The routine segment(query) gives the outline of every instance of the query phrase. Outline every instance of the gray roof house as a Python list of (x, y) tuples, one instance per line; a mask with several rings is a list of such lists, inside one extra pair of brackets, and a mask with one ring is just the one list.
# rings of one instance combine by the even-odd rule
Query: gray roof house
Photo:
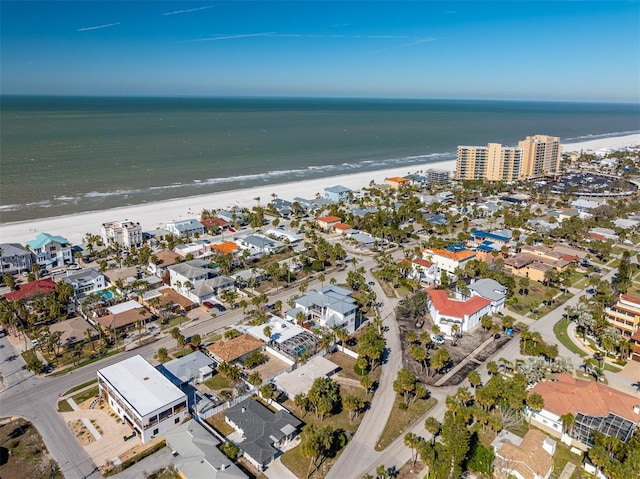
[(500, 309), (504, 306), (507, 292), (507, 288), (495, 280), (488, 278), (484, 278), (473, 282), (468, 286), (472, 296), (479, 296), (491, 301), (492, 312), (494, 312)]
[(215, 360), (200, 351), (196, 351), (186, 355), (159, 365), (157, 369), (176, 386), (181, 387), (190, 383), (200, 383), (212, 376), (214, 367), (216, 366)]
[(297, 434), (297, 429), (303, 423), (285, 410), (274, 412), (252, 398), (248, 398), (225, 412), (225, 421), (243, 435), (243, 440), (238, 444), (246, 458), (261, 471), (279, 454), (279, 450), (288, 444)]
[(22, 271), (29, 271), (33, 263), (34, 255), (19, 244), (17, 243), (2, 243), (0, 246), (0, 274), (7, 273), (14, 273)]
[(247, 479), (248, 477), (224, 454), (217, 447), (221, 442), (194, 420), (190, 420), (164, 434), (165, 440), (172, 451), (171, 461), (184, 479)]
[(105, 276), (97, 270), (93, 268), (88, 268), (74, 273), (60, 279), (60, 280), (70, 284), (73, 289), (73, 295), (75, 299), (83, 298), (89, 294), (103, 290), (107, 287)]
[(358, 306), (356, 301), (352, 296), (352, 292), (346, 289), (334, 285), (330, 285), (318, 290), (314, 290), (309, 292), (296, 300), (294, 311), (289, 311), (286, 313), (294, 322), (296, 319), (294, 315), (292, 318), (291, 314), (297, 314), (300, 307), (308, 319), (312, 320), (321, 327), (330, 328), (335, 326), (340, 327), (344, 327), (350, 333), (355, 332), (355, 322)]
[(173, 289), (182, 295), (199, 304), (210, 299), (215, 296), (217, 296), (222, 289), (230, 289), (234, 288), (234, 282), (231, 278), (218, 274), (219, 267), (209, 267), (209, 263), (203, 260), (194, 260), (178, 264), (167, 267), (170, 274), (170, 284)]
[(353, 191), (348, 188), (341, 185), (335, 185), (337, 186), (326, 187), (324, 190), (324, 196), (325, 198), (335, 202), (346, 202), (349, 198), (349, 194)]
[(166, 229), (173, 234), (179, 236), (187, 235), (204, 234), (205, 228), (198, 220), (194, 219), (189, 219), (185, 220), (179, 221), (174, 221), (166, 224)]

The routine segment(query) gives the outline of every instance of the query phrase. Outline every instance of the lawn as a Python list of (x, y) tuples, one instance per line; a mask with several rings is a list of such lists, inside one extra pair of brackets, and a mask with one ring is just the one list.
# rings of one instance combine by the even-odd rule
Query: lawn
[(520, 287), (515, 288), (514, 294), (509, 300), (508, 307), (519, 314), (525, 314), (529, 311), (537, 309), (548, 296), (547, 295), (548, 290), (552, 290), (555, 296), (558, 292), (558, 290), (554, 288), (550, 288), (539, 283), (530, 280), (528, 286), (527, 285), (528, 294), (523, 295), (519, 293)]
[(97, 385), (87, 390), (82, 392), (81, 392), (73, 396), (73, 400), (78, 404), (80, 404), (90, 399), (98, 396), (99, 392), (99, 388)]
[(574, 343), (569, 336), (567, 330), (569, 323), (569, 319), (563, 318), (555, 324), (553, 329), (555, 335), (560, 342), (572, 352), (582, 357), (588, 356), (586, 352), (585, 352)]
[(397, 438), (410, 426), (417, 420), (435, 406), (437, 402), (433, 397), (425, 400), (419, 400), (409, 406), (407, 410), (401, 410), (398, 406), (404, 400), (402, 396), (396, 394), (396, 397), (393, 408), (376, 446), (376, 451), (382, 451)]
[(161, 327), (162, 330), (169, 330), (173, 328), (174, 327), (179, 327), (185, 322), (189, 320), (189, 318), (183, 315), (181, 315), (169, 320), (166, 324), (162, 324)]
[(60, 412), (69, 412), (73, 411), (73, 409), (67, 400), (62, 400), (58, 402), (58, 407), (57, 411)]
[(65, 396), (85, 388), (93, 384), (98, 382), (98, 379), (96, 378), (76, 386), (68, 390), (63, 396)]
[(216, 374), (211, 378), (203, 382), (210, 389), (214, 391), (224, 389), (232, 388), (233, 384), (226, 377), (221, 374)]
[[(333, 429), (346, 431), (355, 432), (362, 418), (362, 414), (358, 415), (353, 421), (353, 423), (349, 423), (348, 415), (347, 411), (342, 411), (321, 421), (317, 418), (313, 412), (304, 412), (297, 408), (292, 400), (287, 400), (283, 405), (295, 416), (307, 424), (311, 423), (321, 426), (329, 426)], [(302, 456), (299, 446), (285, 452), (282, 456), (282, 463), (299, 477), (306, 477), (307, 471), (309, 464), (309, 459)], [(339, 456), (343, 449), (341, 449), (335, 456), (327, 459), (311, 477), (316, 478), (324, 477), (330, 467)], [(342, 398), (350, 394), (358, 396), (368, 402), (369, 398), (361, 387), (355, 388), (341, 385), (340, 388)]]
[(225, 422), (224, 415), (224, 411), (217, 414), (206, 419), (206, 422), (210, 425), (222, 435), (226, 437), (234, 432), (234, 428)]

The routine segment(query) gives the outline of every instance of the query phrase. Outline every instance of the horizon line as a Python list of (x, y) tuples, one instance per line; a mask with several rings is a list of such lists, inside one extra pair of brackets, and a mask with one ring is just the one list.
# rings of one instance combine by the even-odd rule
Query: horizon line
[(203, 94), (169, 94), (165, 95), (153, 94), (69, 94), (47, 93), (0, 93), (0, 98), (11, 97), (44, 97), (67, 98), (128, 98), (161, 99), (250, 99), (293, 100), (327, 100), (402, 101), (463, 101), (486, 102), (513, 102), (536, 103), (560, 103), (605, 104), (627, 105), (640, 106), (640, 101), (576, 100), (548, 99), (518, 99), (462, 97), (454, 98), (413, 97), (353, 96), (339, 96), (279, 95), (231, 95), (213, 94), (209, 95)]

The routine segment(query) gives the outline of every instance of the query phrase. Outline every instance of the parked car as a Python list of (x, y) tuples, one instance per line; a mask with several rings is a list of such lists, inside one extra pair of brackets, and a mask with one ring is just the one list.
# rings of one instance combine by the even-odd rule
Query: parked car
[(214, 304), (210, 302), (206, 301), (205, 301), (201, 304), (204, 306), (209, 309), (212, 309), (214, 306)]
[(432, 334), (431, 335), (431, 339), (434, 343), (439, 344), (444, 344), (444, 337), (440, 335)]

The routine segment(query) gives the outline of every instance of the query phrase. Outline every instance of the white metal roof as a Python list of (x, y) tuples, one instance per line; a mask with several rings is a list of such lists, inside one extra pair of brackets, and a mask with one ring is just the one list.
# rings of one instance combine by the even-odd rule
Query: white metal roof
[(107, 309), (110, 313), (115, 315), (118, 314), (135, 309), (138, 309), (143, 307), (141, 304), (134, 300), (130, 300), (125, 302), (117, 304), (113, 306), (108, 307)]
[(139, 354), (120, 362), (99, 370), (98, 373), (113, 386), (128, 403), (143, 417), (176, 401), (182, 399), (186, 400), (186, 395), (166, 378)]

